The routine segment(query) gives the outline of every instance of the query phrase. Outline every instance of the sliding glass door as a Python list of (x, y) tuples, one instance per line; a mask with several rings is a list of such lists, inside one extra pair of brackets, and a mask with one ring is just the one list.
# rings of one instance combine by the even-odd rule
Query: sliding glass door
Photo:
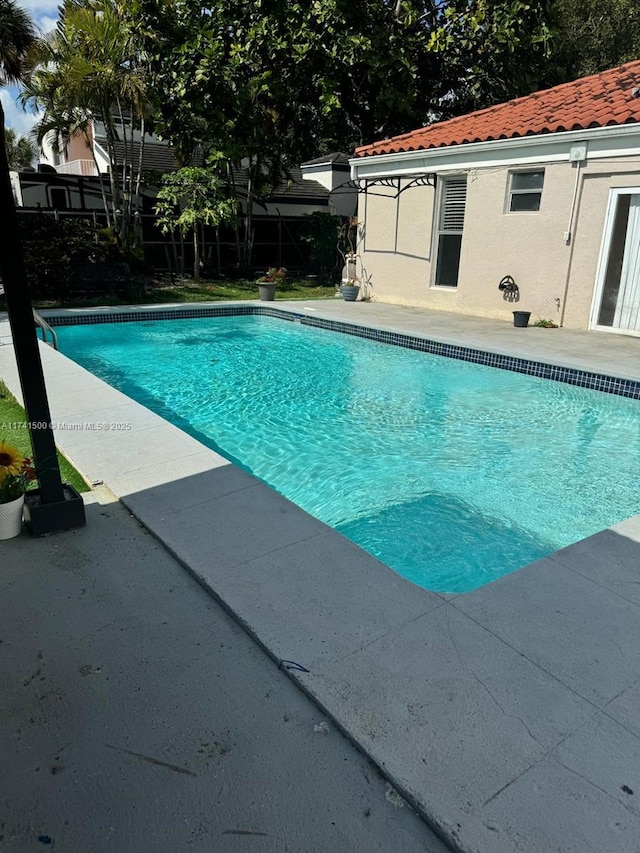
[(612, 190), (606, 223), (592, 324), (599, 328), (640, 335), (640, 188)]

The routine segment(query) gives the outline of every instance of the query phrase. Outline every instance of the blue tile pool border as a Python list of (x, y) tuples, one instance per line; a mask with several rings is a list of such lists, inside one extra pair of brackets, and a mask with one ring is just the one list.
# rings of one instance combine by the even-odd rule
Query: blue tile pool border
[(47, 312), (47, 320), (52, 327), (78, 325), (208, 317), (262, 315), (325, 329), (331, 331), (449, 358), (467, 361), (495, 368), (521, 373), (629, 398), (640, 399), (640, 382), (481, 350), (353, 324), (319, 317), (312, 317), (305, 313), (258, 305), (193, 306), (191, 307), (100, 311), (57, 314)]

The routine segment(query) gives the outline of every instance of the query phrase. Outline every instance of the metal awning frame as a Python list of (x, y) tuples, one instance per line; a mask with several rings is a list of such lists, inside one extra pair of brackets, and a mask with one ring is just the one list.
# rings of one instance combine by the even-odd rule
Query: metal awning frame
[[(356, 191), (359, 194), (374, 195), (387, 198), (397, 199), (402, 193), (411, 188), (421, 186), (436, 187), (437, 173), (430, 173), (415, 177), (403, 186), (402, 182), (407, 179), (403, 177), (388, 177), (352, 179), (337, 186), (330, 194), (336, 194)], [(395, 190), (395, 194), (391, 195), (387, 193), (376, 192), (372, 187), (383, 187)]]

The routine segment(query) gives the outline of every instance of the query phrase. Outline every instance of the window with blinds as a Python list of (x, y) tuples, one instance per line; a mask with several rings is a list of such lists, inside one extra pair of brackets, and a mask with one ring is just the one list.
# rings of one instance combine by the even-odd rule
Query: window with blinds
[(440, 178), (441, 191), (437, 243), (435, 286), (448, 287), (457, 287), (466, 202), (467, 182), (466, 176)]

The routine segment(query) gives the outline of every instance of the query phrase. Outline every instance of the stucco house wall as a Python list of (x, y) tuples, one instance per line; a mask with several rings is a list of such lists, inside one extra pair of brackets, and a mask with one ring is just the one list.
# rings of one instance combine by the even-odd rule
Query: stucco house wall
[(430, 187), (411, 188), (394, 199), (392, 188), (376, 187), (375, 194), (360, 194), (358, 220), (364, 224), (362, 246), (363, 265), (371, 279), (375, 300), (418, 305), (423, 304), (430, 266), (434, 190)]
[[(571, 168), (564, 164), (547, 167), (541, 209), (538, 213), (508, 213), (506, 209), (509, 168), (488, 168), (450, 174), (467, 175), (467, 194), (458, 287), (433, 287), (437, 249), (435, 235), (438, 213), (439, 191), (431, 187), (411, 187), (394, 199), (388, 189), (385, 198), (362, 193), (360, 215), (365, 227), (363, 263), (371, 277), (372, 291), (377, 300), (506, 319), (516, 307), (549, 317), (558, 310), (554, 299), (562, 297), (568, 252), (563, 242), (573, 189)], [(509, 302), (497, 288), (504, 275), (511, 275), (520, 287), (520, 303)]]
[[(70, 138), (67, 144), (65, 152), (65, 162), (85, 159), (92, 160), (92, 148), (83, 134), (76, 134)], [(92, 130), (89, 126), (89, 139), (92, 139)]]
[[(514, 310), (530, 311), (534, 320), (544, 318), (575, 329), (597, 328), (640, 335), (640, 273), (635, 272), (640, 225), (636, 212), (640, 197), (640, 60), (611, 70), (358, 148), (350, 161), (352, 178), (359, 189), (358, 218), (363, 237), (359, 248), (369, 284), (368, 294), (380, 301), (508, 320)], [(525, 192), (524, 184), (511, 184), (514, 173), (545, 172), (538, 210), (510, 211), (511, 188)], [(454, 283), (455, 235), (462, 234), (457, 286), (436, 286), (442, 195), (446, 186), (449, 260), (438, 278)], [(511, 276), (519, 288), (515, 295), (497, 288), (504, 276)], [(603, 291), (606, 295), (606, 310), (599, 312)], [(466, 201), (459, 178), (466, 178)], [(617, 203), (622, 216), (611, 215)], [(617, 240), (620, 252), (612, 252)]]
[[(508, 212), (509, 169), (480, 169), (468, 175), (468, 190), (459, 285), (462, 306), (467, 313), (509, 319), (513, 310), (526, 310), (539, 317), (552, 318), (557, 314), (563, 293), (568, 251), (562, 239), (567, 226), (573, 188), (573, 171), (569, 163), (546, 165), (540, 210), (536, 212)], [(512, 297), (498, 290), (499, 281), (510, 274), (519, 286), (518, 301), (510, 301)]]
[[(396, 196), (396, 189), (374, 185), (359, 197), (359, 219), (363, 226), (362, 260), (370, 280), (372, 297), (379, 301), (509, 320), (513, 310), (529, 310), (534, 318), (551, 319), (571, 328), (585, 329), (589, 323), (610, 189), (617, 186), (640, 188), (640, 165), (637, 158), (626, 156), (600, 163), (530, 161), (525, 168), (543, 168), (545, 175), (539, 212), (509, 212), (508, 203), (511, 172), (523, 170), (522, 165), (512, 167), (505, 165), (439, 171), (437, 176), (467, 175), (467, 193), (458, 287), (433, 287), (437, 247), (435, 237), (439, 206), (438, 187), (412, 186)], [(504, 276), (511, 275), (520, 288), (517, 302), (498, 290), (498, 284)], [(401, 189), (409, 183), (409, 177), (400, 181)]]

